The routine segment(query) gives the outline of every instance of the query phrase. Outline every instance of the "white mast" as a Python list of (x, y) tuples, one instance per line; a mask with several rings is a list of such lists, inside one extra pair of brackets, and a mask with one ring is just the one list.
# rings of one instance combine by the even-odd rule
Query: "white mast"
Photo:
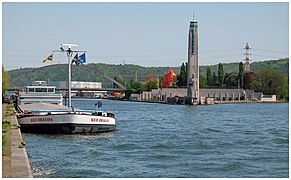
[(68, 59), (68, 106), (69, 112), (70, 112), (72, 108), (71, 103), (71, 58), (73, 54), (73, 53), (78, 52), (87, 52), (89, 51), (77, 50), (72, 50), (71, 47), (75, 47), (79, 45), (71, 44), (61, 44), (61, 46), (67, 46), (69, 48), (66, 50), (62, 47), (59, 49), (61, 50), (53, 50), (53, 52), (66, 52)]

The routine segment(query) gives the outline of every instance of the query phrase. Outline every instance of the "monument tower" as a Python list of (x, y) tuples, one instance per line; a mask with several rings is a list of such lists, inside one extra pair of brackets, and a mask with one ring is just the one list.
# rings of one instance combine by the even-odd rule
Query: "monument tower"
[(199, 68), (198, 49), (198, 23), (193, 16), (193, 20), (190, 21), (189, 33), (188, 42), (188, 61), (187, 88), (187, 95), (186, 104), (190, 104), (191, 105), (199, 103)]

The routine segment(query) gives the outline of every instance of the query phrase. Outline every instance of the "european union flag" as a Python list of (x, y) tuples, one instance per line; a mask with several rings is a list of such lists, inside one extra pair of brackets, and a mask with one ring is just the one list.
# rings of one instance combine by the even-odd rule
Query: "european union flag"
[(72, 62), (72, 63), (76, 62), (74, 63), (78, 64), (76, 63), (80, 61), (80, 59), (78, 56), (78, 52), (73, 59)]
[(86, 57), (84, 52), (83, 54), (79, 56), (80, 60), (80, 62), (81, 64), (86, 63)]
[(76, 63), (74, 64), (79, 65), (85, 63), (86, 61), (85, 53), (81, 54), (83, 55), (78, 56), (78, 53), (77, 53), (72, 61), (72, 63)]

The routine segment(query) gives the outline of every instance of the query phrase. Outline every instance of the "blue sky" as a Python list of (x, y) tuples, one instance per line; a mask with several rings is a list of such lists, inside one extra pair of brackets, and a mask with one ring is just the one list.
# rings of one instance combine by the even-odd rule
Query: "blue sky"
[(54, 62), (42, 63), (42, 60), (50, 54), (52, 49), (59, 49), (61, 43), (72, 43), (80, 45), (75, 49), (88, 50), (87, 57), (87, 63), (132, 64), (144, 66), (178, 66), (187, 61), (187, 54), (189, 22), (193, 17), (193, 10), (199, 25), (199, 51), (200, 65), (206, 65), (222, 63), (239, 62), (244, 59), (244, 47), (247, 42), (251, 45), (251, 58), (253, 62), (272, 59), (284, 58), (289, 56), (289, 11), (288, 2), (248, 3), (199, 3), (195, 2), (181, 3), (149, 3), (97, 3), (22, 3), (3, 2), (2, 7), (2, 62), (7, 70), (26, 67), (38, 67), (50, 64), (67, 62), (65, 54), (54, 54)]

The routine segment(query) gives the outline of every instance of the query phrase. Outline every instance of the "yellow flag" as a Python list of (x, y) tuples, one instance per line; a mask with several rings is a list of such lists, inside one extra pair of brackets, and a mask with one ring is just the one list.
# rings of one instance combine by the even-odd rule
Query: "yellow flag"
[(53, 52), (52, 54), (48, 56), (48, 57), (43, 60), (43, 62), (49, 61), (53, 61)]

